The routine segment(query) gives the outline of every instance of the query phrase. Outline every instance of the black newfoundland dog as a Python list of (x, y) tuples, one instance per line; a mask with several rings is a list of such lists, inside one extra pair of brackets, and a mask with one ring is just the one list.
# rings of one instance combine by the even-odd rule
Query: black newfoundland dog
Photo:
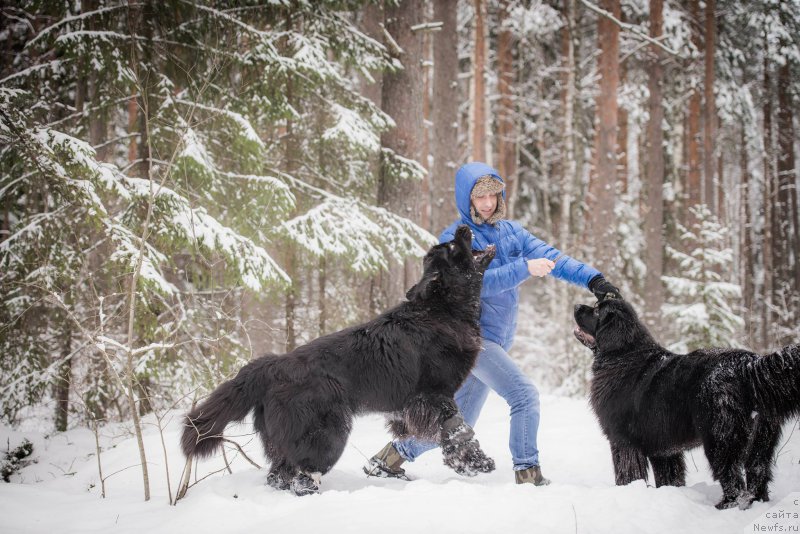
[(242, 420), (253, 410), (254, 423), (271, 466), (266, 482), (272, 486), (302, 495), (319, 491), (319, 477), (331, 469), (343, 452), (355, 415), (370, 412), (389, 413), (389, 427), (396, 436), (412, 435), (441, 444), (445, 463), (461, 474), (470, 475), (494, 470), (494, 462), (483, 453), (470, 427), (464, 423), (453, 397), (473, 366), (482, 345), (479, 328), (480, 298), (483, 274), (495, 254), (494, 246), (478, 252), (471, 249), (472, 233), (466, 225), (458, 228), (453, 241), (432, 247), (424, 259), (424, 272), (420, 281), (408, 291), (406, 301), (369, 322), (321, 337), (284, 355), (265, 355), (245, 365), (233, 379), (222, 384), (187, 415), (181, 446), (186, 456), (210, 456), (222, 443), (222, 432), (229, 422)]
[(773, 457), (781, 434), (782, 423), (800, 412), (800, 345), (789, 346), (776, 353), (762, 356), (741, 349), (704, 349), (685, 354), (675, 354), (660, 346), (640, 321), (630, 304), (620, 299), (606, 299), (594, 307), (582, 305), (575, 306), (576, 337), (594, 352), (591, 404), (610, 443), (617, 485), (648, 477), (648, 459), (652, 465), (656, 485), (684, 486), (686, 469), (682, 451), (697, 446), (703, 446), (715, 479), (721, 483), (724, 498), (715, 506), (721, 509), (737, 506), (746, 510), (754, 500), (768, 501)]

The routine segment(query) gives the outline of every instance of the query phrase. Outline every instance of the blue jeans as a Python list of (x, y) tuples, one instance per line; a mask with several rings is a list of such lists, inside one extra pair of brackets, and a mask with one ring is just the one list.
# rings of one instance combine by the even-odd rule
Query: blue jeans
[[(504, 348), (493, 342), (483, 339), (483, 348), (471, 373), (455, 395), (455, 400), (466, 422), (473, 427), (487, 398), (490, 388), (499, 394), (509, 405), (511, 418), (509, 446), (512, 456), (514, 470), (522, 470), (539, 464), (537, 437), (540, 415), (539, 393), (534, 385), (512, 360)], [(413, 438), (407, 438), (402, 440), (394, 440), (393, 444), (401, 456), (408, 461), (413, 461), (421, 454), (438, 446), (432, 442), (420, 442)]]

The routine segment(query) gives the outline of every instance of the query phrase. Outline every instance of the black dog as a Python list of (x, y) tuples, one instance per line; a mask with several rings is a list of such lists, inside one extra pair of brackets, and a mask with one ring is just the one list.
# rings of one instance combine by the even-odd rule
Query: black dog
[(800, 345), (790, 346), (770, 355), (762, 356), (741, 349), (704, 349), (685, 354), (675, 354), (660, 346), (639, 320), (631, 305), (621, 299), (607, 299), (593, 307), (579, 305), (575, 307), (576, 337), (594, 352), (591, 404), (610, 443), (617, 485), (627, 484), (635, 479), (647, 479), (649, 458), (657, 485), (685, 485), (684, 450), (703, 445), (715, 479), (722, 484), (723, 499), (715, 506), (720, 509), (733, 507), (748, 508), (754, 500), (768, 501), (773, 458), (783, 422), (800, 412)]
[(441, 444), (445, 463), (461, 474), (472, 475), (493, 470), (495, 464), (482, 452), (471, 428), (464, 423), (453, 397), (473, 366), (481, 347), (479, 324), (480, 298), (483, 274), (496, 253), (493, 246), (484, 251), (471, 250), (472, 233), (467, 226), (459, 226), (453, 241), (432, 247), (424, 259), (423, 279), (407, 292), (407, 300), (369, 322), (321, 337), (285, 355), (265, 355), (244, 366), (235, 378), (220, 385), (204, 402), (188, 413), (181, 443), (185, 455), (209, 456), (222, 442), (222, 431), (229, 422), (242, 420), (251, 410), (268, 459), (272, 462), (267, 482), (277, 489), (290, 489), (299, 495), (318, 492), (319, 476), (329, 471), (342, 455), (355, 415), (368, 412), (391, 412), (390, 428), (397, 437), (411, 435)]

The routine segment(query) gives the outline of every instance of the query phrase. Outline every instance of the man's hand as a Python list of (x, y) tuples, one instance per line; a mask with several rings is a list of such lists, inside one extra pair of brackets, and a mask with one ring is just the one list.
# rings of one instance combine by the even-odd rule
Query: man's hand
[(614, 298), (621, 299), (623, 298), (620, 293), (618, 288), (610, 283), (601, 275), (596, 275), (589, 283), (589, 288), (594, 294), (598, 301), (602, 301), (609, 297)]
[(527, 263), (528, 270), (531, 275), (537, 277), (541, 277), (545, 276), (550, 273), (555, 266), (554, 262), (545, 258), (536, 259), (528, 260)]

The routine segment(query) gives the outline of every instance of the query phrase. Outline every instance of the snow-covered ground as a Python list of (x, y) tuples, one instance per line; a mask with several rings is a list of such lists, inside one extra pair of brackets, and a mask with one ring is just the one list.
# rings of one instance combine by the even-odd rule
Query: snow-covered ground
[[(164, 456), (159, 433), (149, 424), (145, 439), (151, 478), (152, 500), (144, 503), (136, 440), (117, 425), (101, 429), (102, 467), (106, 477), (107, 498), (101, 499), (94, 434), (84, 429), (49, 436), (0, 429), (2, 449), (27, 437), (34, 442), (36, 463), (27, 466), (8, 484), (0, 483), (0, 533), (103, 533), (107, 532), (154, 533), (315, 533), (325, 532), (384, 533), (537, 533), (732, 533), (755, 532), (752, 521), (784, 525), (784, 532), (799, 532), (800, 519), (771, 519), (767, 516), (781, 500), (800, 489), (800, 432), (795, 421), (786, 425), (772, 489), (773, 503), (756, 503), (751, 510), (717, 511), (713, 506), (720, 496), (720, 486), (712, 481), (702, 450), (695, 450), (688, 456), (689, 476), (686, 488), (653, 488), (641, 482), (624, 487), (614, 487), (609, 449), (586, 401), (543, 395), (540, 437), (543, 471), (554, 482), (549, 487), (515, 486), (508, 449), (508, 410), (502, 400), (492, 394), (476, 429), (481, 444), (498, 463), (495, 473), (463, 479), (443, 466), (438, 451), (431, 451), (406, 468), (412, 482), (368, 478), (361, 472), (362, 463), (388, 441), (381, 416), (359, 417), (342, 459), (323, 480), (322, 494), (300, 498), (264, 486), (265, 475), (231, 451), (233, 474), (218, 474), (198, 482), (176, 506), (169, 506)], [(178, 449), (179, 414), (175, 414), (164, 433), (173, 493), (184, 463)], [(238, 438), (254, 461), (265, 463), (257, 440), (247, 435)], [(223, 466), (221, 458), (200, 462), (201, 476)], [(228, 428), (228, 435), (249, 433), (249, 425)], [(783, 506), (784, 512), (800, 512), (792, 500)]]

